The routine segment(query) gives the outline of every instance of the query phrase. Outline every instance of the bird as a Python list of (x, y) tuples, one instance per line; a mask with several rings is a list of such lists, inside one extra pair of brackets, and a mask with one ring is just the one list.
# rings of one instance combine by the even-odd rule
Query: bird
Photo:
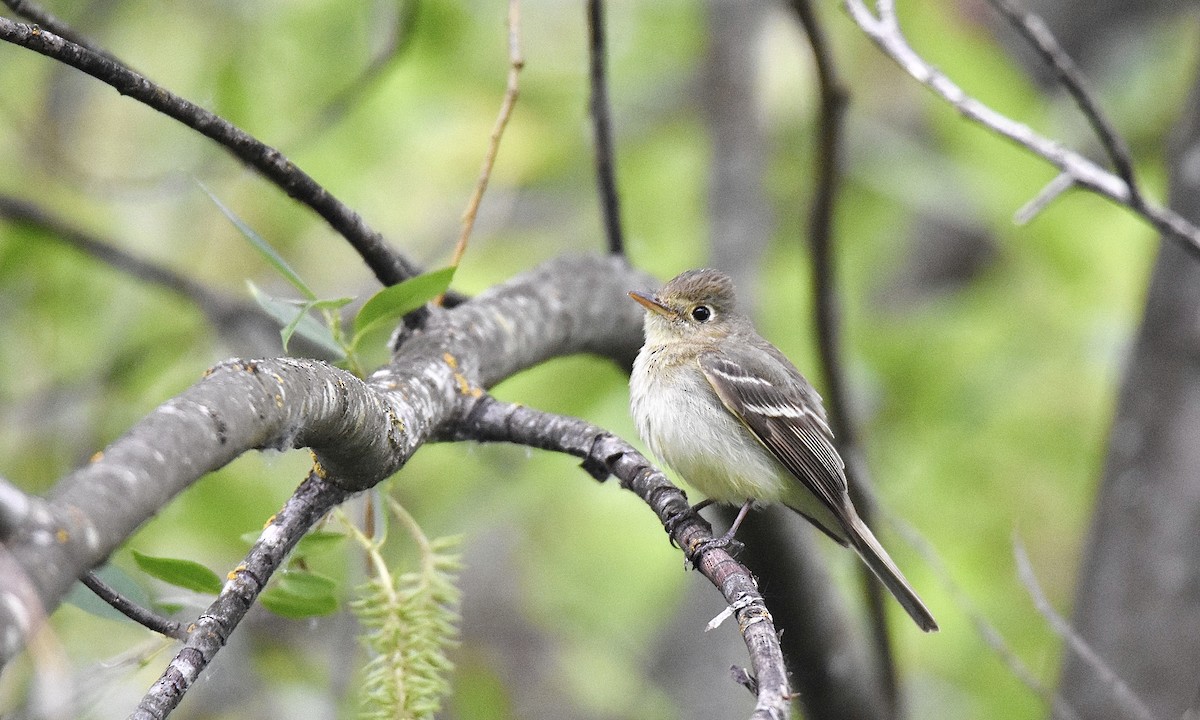
[(788, 358), (756, 331), (750, 319), (738, 311), (734, 284), (728, 275), (710, 268), (684, 271), (656, 292), (630, 291), (629, 296), (644, 307), (644, 343), (634, 362), (630, 380), (630, 406), (639, 434), (656, 456), (707, 498), (698, 508), (713, 502), (742, 505), (731, 528), (717, 543), (728, 543), (754, 504), (781, 503), (804, 517), (836, 542), (855, 551), (923, 631), (937, 631), (936, 620), (855, 509), (850, 498), (844, 462), (835, 447), (820, 395)]

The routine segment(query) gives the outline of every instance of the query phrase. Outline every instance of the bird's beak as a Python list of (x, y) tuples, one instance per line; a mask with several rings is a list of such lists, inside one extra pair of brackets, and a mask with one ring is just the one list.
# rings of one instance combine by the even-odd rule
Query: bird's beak
[(674, 317), (677, 313), (672, 309), (664, 304), (653, 295), (642, 291), (629, 291), (629, 296), (648, 310), (667, 317)]

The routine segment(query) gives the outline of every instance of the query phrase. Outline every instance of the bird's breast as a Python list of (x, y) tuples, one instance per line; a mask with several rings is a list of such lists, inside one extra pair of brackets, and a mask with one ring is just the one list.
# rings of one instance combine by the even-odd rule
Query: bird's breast
[(636, 359), (631, 377), (631, 409), (640, 435), (655, 455), (706, 497), (721, 502), (740, 503), (750, 498), (769, 502), (779, 500), (788, 473), (722, 404), (695, 361), (688, 362), (672, 355), (665, 349), (646, 348)]

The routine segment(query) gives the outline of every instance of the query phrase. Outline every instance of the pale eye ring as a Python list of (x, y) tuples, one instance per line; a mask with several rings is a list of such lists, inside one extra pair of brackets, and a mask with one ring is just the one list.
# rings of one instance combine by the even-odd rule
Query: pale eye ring
[(707, 322), (712, 316), (712, 309), (705, 305), (696, 305), (691, 311), (691, 317), (696, 321), (700, 323)]

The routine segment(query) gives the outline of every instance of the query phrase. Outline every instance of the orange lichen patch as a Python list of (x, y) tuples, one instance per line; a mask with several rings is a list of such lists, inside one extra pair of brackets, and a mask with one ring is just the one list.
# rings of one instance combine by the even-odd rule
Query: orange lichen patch
[(227, 579), (231, 581), (237, 578), (238, 574), (246, 570), (246, 564), (240, 564), (232, 570), (227, 574)]
[(328, 479), (327, 472), (326, 470), (320, 462), (315, 453), (312, 453), (313, 461), (313, 467), (312, 472), (319, 478), (323, 480)]
[(443, 354), (443, 359), (451, 369), (457, 370), (458, 366), (458, 361), (453, 355), (448, 352)]
[(89, 463), (95, 463), (101, 461), (104, 457), (104, 451), (96, 451), (89, 459)]
[(276, 515), (273, 514), (264, 522), (263, 527), (264, 529), (272, 524), (276, 518)]
[(55, 536), (57, 541), (61, 544), (67, 543), (70, 538), (70, 533), (65, 529), (59, 529), (56, 531)]

